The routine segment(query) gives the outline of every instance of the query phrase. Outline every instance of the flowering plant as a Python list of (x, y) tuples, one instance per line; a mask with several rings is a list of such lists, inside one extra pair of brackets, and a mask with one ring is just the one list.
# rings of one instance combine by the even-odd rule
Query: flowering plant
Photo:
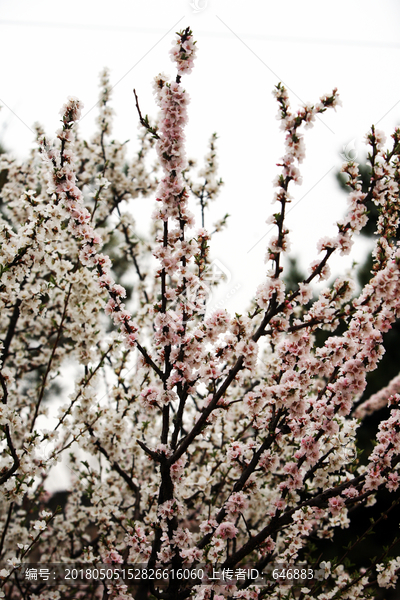
[[(221, 599), (295, 598), (317, 600), (373, 597), (374, 586), (395, 587), (400, 561), (387, 549), (360, 573), (345, 568), (342, 560), (318, 562), (312, 551), (312, 540), (334, 537), (335, 529), (350, 526), (349, 512), (358, 507), (364, 510), (381, 490), (397, 491), (399, 484), (400, 442), (399, 377), (371, 399), (360, 403), (368, 373), (376, 368), (383, 353), (382, 336), (400, 314), (400, 249), (393, 239), (398, 225), (400, 130), (394, 131), (392, 149), (385, 149), (385, 136), (373, 128), (367, 137), (371, 175), (368, 192), (362, 192), (356, 162), (344, 164), (350, 192), (348, 213), (337, 223), (337, 236), (319, 241), (319, 258), (311, 264), (309, 276), (292, 291), (285, 289), (282, 256), (289, 248), (289, 233), (284, 220), (292, 185), (302, 183), (299, 167), (305, 156), (304, 129), (311, 127), (317, 115), (340, 104), (336, 88), (314, 104), (292, 111), (286, 89), (280, 83), (274, 89), (286, 142), (274, 199), (278, 207), (268, 222), (277, 228), (266, 250), (269, 269), (256, 291), (248, 315), (229, 315), (226, 310), (206, 311), (212, 262), (209, 243), (212, 235), (204, 226), (205, 209), (220, 191), (213, 135), (200, 182), (193, 177), (193, 163), (186, 159), (184, 130), (189, 99), (180, 79), (192, 70), (197, 48), (189, 27), (176, 35), (171, 53), (178, 72), (174, 81), (162, 73), (155, 78), (154, 91), (160, 113), (156, 124), (143, 116), (135, 96), (141, 125), (140, 150), (132, 161), (126, 158), (124, 145), (111, 139), (110, 85), (107, 72), (102, 73), (98, 132), (89, 142), (81, 139), (78, 128), (82, 104), (71, 97), (61, 110), (62, 126), (51, 143), (37, 125), (38, 149), (23, 163), (3, 154), (0, 167), (7, 178), (1, 190), (0, 240), (1, 366), (1, 520), (0, 559), (6, 566), (0, 572), (1, 595), (8, 598), (174, 598)], [(101, 587), (88, 582), (84, 592), (64, 585), (56, 591), (37, 581), (21, 581), (20, 564), (25, 562), (78, 563), (82, 566), (140, 564), (141, 580), (103, 579)], [(314, 298), (313, 282), (329, 279), (329, 260), (333, 253), (349, 254), (353, 240), (367, 222), (366, 202), (372, 198), (380, 211), (372, 277), (359, 294), (351, 277), (340, 277)], [(352, 453), (363, 417), (383, 405), (391, 407), (390, 417), (380, 423), (375, 447), (364, 465)], [(51, 469), (65, 455), (72, 477), (64, 509), (53, 509), (44, 485)], [(157, 203), (151, 244), (138, 237), (132, 213), (132, 200), (155, 193)], [(77, 364), (75, 388), (54, 416), (51, 411), (69, 364)], [(251, 564), (265, 579), (231, 577), (232, 571)], [(201, 205), (202, 227), (196, 231), (190, 205), (194, 199)], [(182, 575), (186, 567), (201, 567), (204, 578), (200, 581)], [(312, 564), (312, 578), (304, 579), (296, 563)], [(160, 568), (170, 574), (163, 584), (148, 575)], [(125, 273), (134, 281), (133, 287), (120, 284)], [(151, 149), (155, 148), (159, 160), (151, 167)], [(224, 571), (225, 579), (212, 578), (213, 570)], [(318, 344), (316, 333), (326, 331), (325, 342)]]

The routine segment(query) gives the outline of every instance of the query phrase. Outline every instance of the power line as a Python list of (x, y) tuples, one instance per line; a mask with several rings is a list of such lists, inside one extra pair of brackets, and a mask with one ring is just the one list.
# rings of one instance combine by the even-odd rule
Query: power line
[[(251, 39), (260, 41), (277, 42), (317, 45), (326, 45), (377, 48), (388, 49), (400, 49), (400, 42), (382, 41), (338, 39), (322, 38), (313, 38), (269, 35), (249, 33), (250, 34), (240, 34), (243, 39)], [(0, 26), (15, 26), (34, 27), (76, 29), (87, 31), (101, 31), (135, 33), (144, 33), (157, 34), (164, 33), (162, 29), (156, 28), (117, 26), (119, 25), (86, 24), (57, 22), (35, 21), (9, 20), (1, 19)], [(230, 37), (228, 33), (222, 32), (218, 32), (202, 31), (198, 30), (197, 34), (206, 37), (221, 38), (226, 38)]]
[(0, 19), (0, 25), (31, 27), (58, 28), (69, 29), (74, 29), (100, 31), (109, 31), (133, 33), (164, 33), (163, 29), (136, 27), (119, 26), (117, 25), (114, 26), (98, 24), (86, 24), (72, 23), (58, 22), (36, 21), (8, 20)]

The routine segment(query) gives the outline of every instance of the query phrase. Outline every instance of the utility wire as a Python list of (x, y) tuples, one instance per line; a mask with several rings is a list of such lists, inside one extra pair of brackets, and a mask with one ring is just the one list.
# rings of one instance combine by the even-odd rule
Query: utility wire
[[(338, 39), (320, 38), (313, 38), (256, 34), (250, 33), (248, 34), (240, 34), (242, 38), (262, 41), (317, 45), (326, 45), (376, 48), (389, 49), (400, 49), (400, 42), (384, 41)], [(136, 27), (132, 27), (113, 25), (68, 23), (62, 22), (32, 21), (10, 20), (0, 19), (0, 26), (13, 26), (36, 27), (53, 28), (76, 29), (87, 31), (101, 31), (135, 33), (163, 33), (162, 29), (154, 28)], [(204, 37), (223, 38), (231, 37), (228, 33), (222, 32), (199, 31), (196, 34)]]

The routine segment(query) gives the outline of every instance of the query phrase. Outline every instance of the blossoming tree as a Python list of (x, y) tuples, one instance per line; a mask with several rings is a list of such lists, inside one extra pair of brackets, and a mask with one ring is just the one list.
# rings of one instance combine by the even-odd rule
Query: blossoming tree
[[(391, 147), (386, 149), (384, 135), (372, 128), (367, 138), (372, 176), (367, 194), (361, 190), (356, 162), (344, 164), (349, 189), (347, 214), (337, 224), (337, 237), (322, 239), (308, 277), (293, 291), (285, 290), (282, 256), (289, 247), (285, 215), (292, 185), (301, 183), (299, 167), (305, 156), (303, 130), (312, 126), (315, 116), (339, 104), (337, 90), (294, 112), (283, 84), (274, 89), (286, 145), (275, 187), (276, 211), (269, 220), (277, 229), (267, 248), (268, 273), (262, 274), (247, 314), (231, 316), (224, 310), (206, 312), (211, 270), (210, 233), (204, 227), (204, 211), (223, 183), (216, 176), (215, 135), (198, 179), (185, 156), (184, 133), (189, 98), (180, 80), (192, 71), (196, 48), (189, 28), (176, 35), (171, 53), (178, 74), (174, 80), (160, 73), (154, 80), (154, 92), (160, 113), (156, 123), (143, 116), (135, 93), (141, 129), (139, 150), (133, 161), (126, 158), (124, 145), (111, 139), (110, 87), (106, 71), (102, 76), (97, 135), (87, 142), (77, 133), (82, 103), (71, 97), (62, 109), (62, 127), (52, 143), (37, 125), (38, 148), (22, 163), (5, 154), (0, 161), (6, 179), (1, 191), (0, 241), (1, 409), (1, 457), (0, 594), (7, 598), (103, 598), (228, 599), (289, 598), (317, 600), (374, 597), (374, 588), (395, 586), (400, 563), (389, 547), (360, 573), (344, 568), (344, 557), (328, 563), (312, 553), (311, 540), (333, 537), (338, 528), (349, 527), (351, 510), (366, 510), (383, 488), (395, 493), (399, 484), (400, 442), (399, 377), (374, 397), (360, 404), (368, 372), (376, 368), (383, 352), (382, 337), (400, 313), (400, 250), (394, 239), (398, 223), (400, 130), (395, 130)], [(370, 281), (358, 295), (350, 278), (339, 277), (317, 297), (313, 295), (313, 282), (329, 278), (329, 260), (333, 253), (349, 254), (353, 238), (367, 222), (366, 201), (372, 199), (380, 210), (373, 271)], [(140, 579), (100, 577), (100, 584), (88, 580), (83, 588), (49, 585), (44, 579), (25, 580), (20, 565), (25, 563), (78, 564), (90, 570), (101, 565), (140, 566)], [(385, 403), (391, 407), (390, 417), (379, 425), (376, 446), (364, 465), (353, 454), (357, 429), (366, 415)], [(65, 507), (53, 510), (44, 487), (51, 468), (65, 455), (72, 479)], [(131, 200), (140, 196), (155, 194), (153, 241), (146, 242), (137, 235)], [(46, 417), (63, 385), (64, 364), (76, 363), (75, 391), (58, 408), (57, 419)], [(196, 229), (190, 205), (200, 204), (203, 228)], [(135, 284), (126, 291), (119, 278), (123, 267)], [(329, 333), (321, 346), (314, 335), (320, 329)], [(246, 569), (248, 565), (265, 575), (254, 580)], [(159, 160), (151, 167), (151, 153), (154, 146)]]

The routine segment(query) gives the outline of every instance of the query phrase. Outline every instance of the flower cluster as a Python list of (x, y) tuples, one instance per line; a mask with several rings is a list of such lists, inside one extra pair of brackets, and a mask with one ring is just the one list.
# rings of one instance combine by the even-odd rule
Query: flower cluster
[(170, 51), (171, 58), (173, 59), (176, 64), (179, 73), (191, 73), (196, 55), (196, 41), (194, 41), (192, 31), (188, 28), (185, 30), (178, 34), (176, 39), (172, 42), (173, 46)]
[[(105, 312), (112, 317), (114, 324), (119, 328), (123, 335), (128, 348), (134, 346), (138, 329), (121, 299), (126, 296), (126, 291), (122, 286), (116, 284), (110, 272), (111, 262), (108, 256), (98, 252), (102, 244), (102, 240), (90, 223), (91, 215), (82, 202), (83, 196), (81, 191), (76, 185), (76, 178), (74, 170), (74, 157), (72, 147), (72, 130), (74, 122), (79, 120), (82, 106), (76, 98), (70, 98), (62, 110), (63, 129), (58, 132), (58, 139), (62, 141), (59, 154), (53, 149), (48, 150), (46, 157), (53, 167), (52, 177), (47, 190), (53, 197), (56, 204), (65, 208), (70, 217), (68, 227), (69, 232), (81, 242), (81, 249), (78, 257), (83, 265), (89, 267), (94, 267), (98, 275), (98, 285), (100, 289), (108, 292), (109, 299), (105, 308)], [(43, 144), (46, 153), (46, 142), (44, 138)]]

